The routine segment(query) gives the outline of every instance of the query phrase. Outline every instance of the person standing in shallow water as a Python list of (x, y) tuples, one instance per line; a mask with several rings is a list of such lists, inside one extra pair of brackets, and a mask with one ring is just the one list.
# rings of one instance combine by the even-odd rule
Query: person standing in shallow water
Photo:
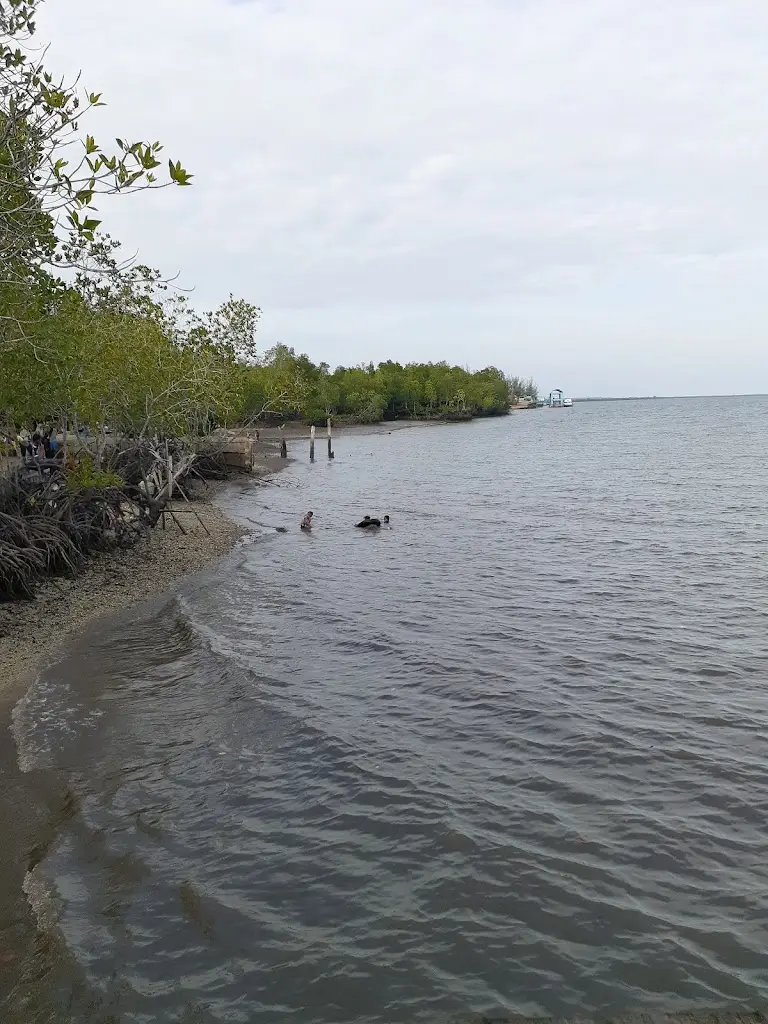
[(308, 511), (302, 519), (300, 528), (305, 531), (309, 531), (312, 529), (313, 511)]

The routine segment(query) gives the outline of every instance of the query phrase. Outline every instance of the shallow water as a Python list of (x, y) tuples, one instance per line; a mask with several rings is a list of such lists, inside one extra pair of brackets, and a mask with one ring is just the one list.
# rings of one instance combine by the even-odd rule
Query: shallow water
[[(556, 1015), (754, 1003), (768, 999), (768, 740), (768, 626), (766, 524), (768, 398), (593, 404), (450, 427), (430, 427), (337, 439), (335, 461), (298, 462), (272, 483), (234, 495), (231, 507), (254, 527), (255, 537), (212, 573), (187, 586), (179, 598), (99, 633), (37, 684), (15, 716), (22, 765), (52, 772), (78, 795), (81, 808), (38, 871), (50, 891), (67, 943), (100, 998), (98, 1010), (122, 1021), (413, 1021), (490, 1008)], [(372, 536), (350, 527), (363, 512), (392, 514), (393, 528)], [(312, 535), (300, 534), (297, 521), (310, 506), (317, 515)]]

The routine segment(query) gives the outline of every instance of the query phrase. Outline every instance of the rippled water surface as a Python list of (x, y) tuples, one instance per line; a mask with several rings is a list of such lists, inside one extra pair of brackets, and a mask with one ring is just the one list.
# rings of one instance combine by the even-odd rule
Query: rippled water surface
[[(105, 1007), (123, 1021), (310, 1022), (439, 1020), (469, 1010), (500, 1008), (530, 1014), (565, 1014), (754, 1003), (768, 999), (768, 603), (766, 589), (768, 398), (588, 404), (451, 427), (426, 427), (336, 440), (336, 460), (299, 461), (272, 483), (234, 496), (233, 509), (253, 526), (255, 536), (217, 569), (186, 587), (179, 598), (101, 632), (36, 685), (16, 716), (22, 763), (58, 772), (79, 797), (81, 808), (39, 870), (55, 896), (61, 930)], [(363, 512), (392, 514), (393, 529), (370, 536), (351, 527)], [(317, 515), (309, 537), (295, 527), (308, 507)]]

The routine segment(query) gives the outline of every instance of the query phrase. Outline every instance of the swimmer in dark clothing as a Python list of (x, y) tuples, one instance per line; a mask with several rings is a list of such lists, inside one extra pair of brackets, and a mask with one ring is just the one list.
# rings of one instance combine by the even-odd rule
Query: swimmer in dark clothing
[[(362, 521), (354, 525), (358, 528), (378, 528), (382, 525), (382, 521), (377, 518), (371, 518), (370, 516), (366, 515)], [(389, 516), (385, 515), (383, 518), (383, 523), (386, 525), (389, 524)]]
[(373, 528), (380, 527), (381, 523), (379, 519), (372, 518), (367, 514), (360, 523), (355, 524), (357, 528)]

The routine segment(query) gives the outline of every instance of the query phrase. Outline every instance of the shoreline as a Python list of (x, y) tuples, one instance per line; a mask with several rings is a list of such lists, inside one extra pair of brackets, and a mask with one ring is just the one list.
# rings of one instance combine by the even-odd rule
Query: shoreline
[[(476, 417), (467, 420), (429, 419), (403, 419), (388, 421), (383, 420), (373, 423), (332, 423), (332, 435), (335, 440), (348, 436), (378, 436), (390, 434), (404, 430), (432, 427), (448, 427), (479, 422), (497, 417)], [(246, 427), (233, 432), (245, 435), (253, 435), (258, 428), (261, 444), (269, 444), (279, 442), (282, 437), (287, 441), (309, 440), (311, 429), (309, 424), (301, 422), (287, 422), (284, 426)], [(316, 441), (321, 442), (327, 437), (326, 426), (316, 426)]]
[[(256, 463), (252, 473), (219, 482), (208, 482), (205, 494), (194, 497), (189, 507), (198, 515), (183, 515), (184, 536), (170, 518), (165, 531), (159, 526), (132, 547), (95, 554), (74, 578), (55, 576), (42, 582), (34, 599), (0, 603), (0, 730), (6, 726), (11, 708), (28, 688), (33, 676), (55, 661), (65, 648), (97, 620), (128, 609), (146, 599), (167, 594), (177, 583), (228, 553), (248, 529), (235, 521), (215, 501), (226, 488), (273, 477), (294, 461), (280, 459), (277, 446), (281, 438), (291, 441), (310, 440), (310, 426), (288, 423), (282, 430), (278, 427), (259, 428), (260, 441), (256, 442)], [(368, 424), (350, 424), (333, 427), (333, 437), (391, 434), (395, 431), (456, 424), (441, 420), (414, 419)], [(316, 430), (319, 444), (326, 438), (324, 428)], [(253, 434), (257, 428), (248, 428), (234, 433)]]
[(168, 518), (165, 530), (159, 525), (130, 548), (100, 553), (90, 558), (75, 578), (52, 577), (41, 584), (34, 599), (0, 604), (0, 815), (6, 823), (0, 857), (0, 1016), (7, 1024), (26, 1024), (31, 1018), (50, 1020), (58, 1008), (54, 993), (59, 985), (78, 988), (86, 984), (55, 931), (42, 930), (24, 888), (30, 869), (41, 860), (60, 829), (73, 813), (73, 795), (42, 771), (22, 772), (13, 731), (13, 710), (36, 679), (66, 655), (67, 649), (105, 620), (171, 594), (182, 583), (226, 556), (249, 531), (228, 515), (217, 499), (231, 489), (272, 478), (292, 461), (270, 458), (252, 474), (210, 484), (186, 506), (173, 502), (186, 535)]
[[(41, 583), (34, 599), (0, 603), (0, 814), (7, 823), (4, 843), (0, 845), (0, 1009), (7, 1024), (27, 1024), (31, 1010), (37, 1019), (51, 1019), (58, 1008), (56, 993), (61, 984), (68, 990), (88, 986), (56, 931), (43, 931), (25, 891), (25, 879), (76, 810), (78, 798), (44, 772), (22, 773), (12, 728), (14, 708), (36, 679), (66, 655), (68, 649), (102, 621), (173, 594), (178, 585), (227, 555), (250, 530), (226, 509), (225, 493), (269, 482), (292, 463), (290, 443), (309, 439), (309, 427), (296, 424), (290, 429), (260, 428), (252, 473), (206, 484), (205, 490), (197, 489), (188, 507), (175, 500), (171, 508), (185, 510), (179, 517), (186, 536), (169, 516), (165, 530), (159, 525), (130, 548), (94, 554), (74, 578), (54, 576)], [(447, 424), (441, 421), (415, 421), (334, 427), (334, 437), (387, 434), (398, 430)], [(289, 442), (289, 458), (280, 460), (277, 446), (282, 436)], [(321, 444), (326, 432), (317, 430)]]
[(64, 648), (100, 618), (128, 609), (144, 600), (168, 593), (177, 583), (227, 554), (248, 530), (229, 516), (216, 500), (226, 489), (270, 479), (291, 464), (292, 459), (281, 460), (274, 440), (266, 438), (256, 445), (256, 461), (251, 474), (234, 474), (226, 480), (197, 483), (186, 506), (176, 499), (169, 508), (178, 513), (186, 536), (169, 515), (165, 529), (159, 524), (132, 547), (93, 554), (75, 577), (52, 576), (41, 583), (34, 598), (0, 603), (0, 730), (5, 725), (9, 702), (14, 705), (31, 683), (33, 676), (56, 660)]
[(180, 516), (186, 537), (169, 517), (165, 530), (159, 525), (132, 547), (99, 553), (90, 559), (75, 577), (52, 577), (41, 584), (35, 598), (4, 603), (0, 607), (0, 724), (4, 725), (9, 703), (15, 704), (36, 674), (53, 661), (74, 640), (101, 617), (125, 610), (144, 600), (166, 593), (178, 582), (228, 553), (247, 531), (228, 517), (211, 496), (189, 504), (196, 514)]

